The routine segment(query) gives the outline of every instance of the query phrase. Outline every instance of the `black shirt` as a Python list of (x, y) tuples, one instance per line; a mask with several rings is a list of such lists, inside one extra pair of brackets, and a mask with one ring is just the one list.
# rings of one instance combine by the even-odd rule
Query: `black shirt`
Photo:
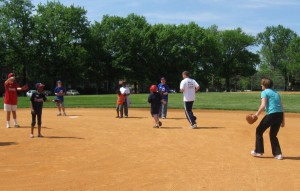
[(47, 99), (44, 93), (34, 92), (36, 93), (33, 93), (30, 100), (32, 103), (33, 109), (36, 111), (41, 111), (43, 106), (43, 101), (44, 103)]
[(152, 112), (156, 113), (158, 112), (161, 104), (162, 97), (160, 93), (156, 92), (152, 93), (154, 92), (150, 93), (149, 98), (148, 96), (148, 101), (151, 105), (151, 113), (154, 113)]

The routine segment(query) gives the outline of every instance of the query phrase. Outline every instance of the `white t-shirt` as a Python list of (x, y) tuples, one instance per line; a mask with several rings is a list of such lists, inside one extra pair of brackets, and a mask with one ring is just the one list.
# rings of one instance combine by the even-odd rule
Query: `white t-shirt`
[(186, 78), (182, 80), (180, 84), (180, 89), (184, 90), (183, 91), (183, 101), (195, 101), (195, 89), (200, 86), (199, 85), (194, 79), (188, 78)]
[(127, 94), (125, 95), (130, 94), (130, 91), (128, 87), (122, 87), (121, 86), (120, 91), (122, 94)]

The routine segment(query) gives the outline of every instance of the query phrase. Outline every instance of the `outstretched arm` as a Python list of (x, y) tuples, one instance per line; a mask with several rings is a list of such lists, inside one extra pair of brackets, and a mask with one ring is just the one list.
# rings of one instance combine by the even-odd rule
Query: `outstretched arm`
[(267, 104), (267, 98), (262, 98), (261, 100), (261, 104), (256, 114), (254, 114), (258, 117), (260, 113), (264, 110)]

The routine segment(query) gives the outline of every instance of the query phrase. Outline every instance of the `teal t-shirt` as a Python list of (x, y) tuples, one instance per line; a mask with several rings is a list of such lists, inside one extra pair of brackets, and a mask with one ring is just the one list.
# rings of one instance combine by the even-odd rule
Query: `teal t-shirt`
[(270, 115), (268, 114), (283, 112), (281, 105), (281, 100), (280, 96), (275, 90), (271, 89), (265, 89), (261, 94), (261, 98), (266, 98), (267, 100), (267, 104), (265, 109), (267, 114)]

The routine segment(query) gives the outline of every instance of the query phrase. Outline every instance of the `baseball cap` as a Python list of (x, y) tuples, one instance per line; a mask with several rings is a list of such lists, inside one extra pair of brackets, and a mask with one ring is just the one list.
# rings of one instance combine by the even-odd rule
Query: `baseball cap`
[(151, 85), (149, 89), (150, 89), (150, 92), (156, 92), (157, 90), (157, 86), (155, 85)]
[(9, 73), (8, 76), (8, 78), (15, 76), (14, 73)]
[(166, 80), (165, 77), (161, 77), (161, 80)]
[(62, 83), (62, 81), (60, 80), (58, 80), (57, 83)]
[(44, 87), (45, 85), (41, 83), (36, 83), (35, 87), (36, 85), (36, 89)]

